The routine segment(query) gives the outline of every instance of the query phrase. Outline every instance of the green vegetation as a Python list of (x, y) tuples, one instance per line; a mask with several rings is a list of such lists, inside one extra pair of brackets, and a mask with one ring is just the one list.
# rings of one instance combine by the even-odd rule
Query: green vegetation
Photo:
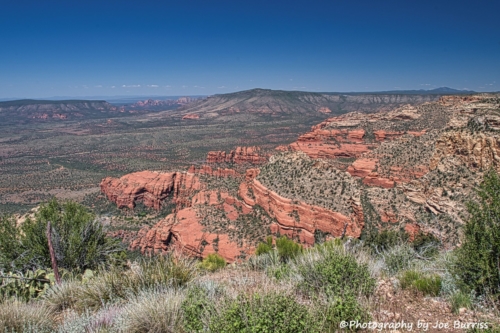
[(33, 218), (28, 217), (18, 228), (12, 218), (3, 218), (0, 222), (0, 270), (23, 271), (51, 267), (51, 263), (46, 232), (49, 220), (52, 227), (51, 232), (54, 249), (58, 266), (61, 268), (82, 273), (87, 269), (95, 269), (102, 265), (108, 265), (118, 262), (124, 258), (125, 253), (119, 241), (107, 236), (101, 224), (87, 208), (74, 202), (69, 201), (61, 203), (54, 199), (46, 204), (42, 205)]
[[(280, 237), (276, 238), (276, 246), (275, 246), (277, 253), (281, 260), (281, 261), (285, 263), (294, 258), (298, 255), (303, 252), (303, 246), (297, 243), (285, 236)], [(269, 253), (273, 251), (273, 240), (272, 236), (267, 236), (266, 241), (258, 244), (256, 251), (256, 255), (259, 256), (259, 255)]]
[(216, 253), (212, 253), (214, 254), (209, 254), (201, 263), (201, 267), (209, 271), (213, 272), (223, 268), (226, 266), (226, 262), (224, 258), (218, 254)]
[(312, 205), (317, 205), (338, 212), (348, 215), (352, 213), (350, 202), (350, 198), (359, 197), (359, 185), (354, 178), (342, 171), (337, 169), (333, 165), (326, 161), (319, 161), (311, 159), (306, 154), (299, 152), (292, 154), (276, 154), (270, 159), (269, 163), (261, 167), (257, 179), (267, 188), (275, 192), (284, 197), (299, 201), (302, 201)]
[(454, 273), (458, 276), (464, 287), (474, 291), (481, 295), (489, 295), (493, 297), (495, 301), (499, 301), (500, 289), (500, 266), (499, 262), (500, 254), (500, 177), (495, 171), (491, 170), (485, 175), (483, 183), (480, 186), (477, 193), (479, 198), (479, 202), (469, 202), (468, 209), (471, 217), (464, 227), (464, 237), (462, 246), (457, 251), (457, 262)]
[(437, 297), (441, 290), (441, 283), (442, 285), (441, 277), (437, 275), (425, 275), (418, 271), (413, 270), (409, 270), (404, 272), (400, 278), (401, 287), (404, 289), (411, 289), (415, 291), (423, 293), (423, 295)]
[(294, 258), (298, 255), (303, 251), (303, 246), (297, 243), (285, 236), (282, 236), (276, 239), (276, 246), (278, 253), (278, 254), (282, 259), (285, 263), (286, 262)]
[(256, 253), (254, 253), (258, 256), (263, 254), (270, 253), (273, 249), (273, 241), (272, 236), (268, 236), (266, 239), (266, 241), (264, 242), (259, 243), (256, 249)]
[(342, 295), (347, 295), (370, 294), (374, 289), (375, 285), (375, 281), (370, 275), (367, 265), (358, 263), (353, 255), (345, 252), (342, 248), (342, 245), (337, 245), (331, 241), (318, 246), (317, 252), (321, 253), (321, 257), (316, 260), (310, 260), (306, 255), (299, 261), (295, 267), (298, 273), (301, 277), (300, 287), (307, 292), (311, 292), (316, 293), (320, 292), (332, 297)]
[(472, 306), (472, 302), (471, 295), (463, 292), (461, 291), (457, 291), (452, 294), (449, 297), (452, 310), (453, 313), (457, 314), (461, 308), (463, 308), (470, 309)]

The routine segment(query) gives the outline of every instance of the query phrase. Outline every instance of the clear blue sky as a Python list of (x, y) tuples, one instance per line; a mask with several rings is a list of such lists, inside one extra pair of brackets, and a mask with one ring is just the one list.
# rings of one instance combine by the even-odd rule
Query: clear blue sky
[(430, 89), (442, 86), (480, 91), (500, 91), (500, 0), (453, 1), (427, 0), (342, 0), (314, 1), (237, 0), (131, 1), (45, 1), (3, 0), (0, 15), (0, 98), (21, 97), (139, 95), (205, 95), (257, 88), (316, 91), (373, 91), (403, 89)]

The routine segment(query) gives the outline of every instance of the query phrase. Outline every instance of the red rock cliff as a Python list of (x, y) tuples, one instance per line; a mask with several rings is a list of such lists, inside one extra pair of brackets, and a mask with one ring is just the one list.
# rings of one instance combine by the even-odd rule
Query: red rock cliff
[(351, 199), (351, 206), (354, 212), (351, 216), (346, 216), (338, 212), (331, 211), (322, 207), (308, 204), (304, 202), (298, 202), (281, 196), (265, 187), (255, 178), (258, 174), (258, 169), (249, 169), (247, 172), (246, 181), (240, 184), (239, 195), (248, 206), (260, 205), (268, 214), (277, 219), (277, 224), (272, 227), (272, 231), (294, 237), (298, 236), (301, 242), (311, 245), (315, 243), (314, 236), (316, 230), (331, 234), (336, 237), (342, 236), (345, 227), (345, 236), (359, 237), (364, 225), (362, 209), (359, 200)]

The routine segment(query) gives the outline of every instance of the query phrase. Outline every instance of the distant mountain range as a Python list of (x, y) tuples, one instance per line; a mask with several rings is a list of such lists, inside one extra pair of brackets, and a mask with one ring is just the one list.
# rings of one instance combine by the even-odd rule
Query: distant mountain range
[(408, 90), (402, 91), (337, 93), (331, 92), (324, 93), (262, 89), (254, 89), (225, 94), (220, 94), (207, 97), (181, 97), (174, 99), (149, 99), (125, 103), (113, 103), (103, 100), (38, 100), (28, 99), (0, 102), (0, 118), (5, 122), (25, 122), (55, 120), (74, 120), (94, 118), (105, 118), (153, 112), (159, 112), (158, 116), (163, 117), (162, 111), (168, 112), (171, 116), (184, 119), (216, 118), (229, 116), (233, 121), (236, 117), (259, 116), (281, 117), (286, 115), (291, 116), (300, 114), (309, 116), (314, 115), (322, 117), (353, 111), (372, 112), (391, 109), (404, 104), (416, 104), (434, 101), (443, 95), (472, 94), (474, 91), (452, 89), (447, 87), (443, 87), (430, 90)]
[[(133, 104), (140, 101), (151, 100), (159, 100), (163, 101), (172, 100), (179, 100), (177, 99), (188, 97), (192, 99), (199, 99), (208, 96), (206, 95), (172, 96), (163, 96), (157, 95), (145, 96), (136, 96), (133, 95), (129, 96), (82, 96), (78, 97), (68, 96), (56, 96), (49, 98), (43, 98), (35, 99), (40, 101), (83, 100), (104, 100), (115, 105)], [(384, 91), (362, 92), (322, 92), (322, 94), (342, 94), (346, 95), (373, 94), (471, 94), (477, 92), (470, 90), (463, 90), (446, 87), (440, 87), (434, 89), (424, 90), (426, 89), (412, 90), (396, 90)], [(4, 101), (25, 100), (20, 98), (0, 98), (0, 102)], [(261, 89), (259, 90), (276, 91), (269, 89)]]
[(415, 90), (401, 90), (385, 91), (377, 92), (375, 93), (388, 94), (394, 94), (392, 93), (399, 94), (435, 94), (439, 95), (460, 94), (472, 94), (477, 92), (470, 90), (462, 90), (446, 87), (441, 87), (437, 88), (428, 90), (423, 89)]

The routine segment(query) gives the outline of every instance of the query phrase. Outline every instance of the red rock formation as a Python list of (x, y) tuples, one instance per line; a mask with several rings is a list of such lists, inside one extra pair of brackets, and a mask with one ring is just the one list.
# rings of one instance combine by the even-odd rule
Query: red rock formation
[(246, 163), (253, 164), (262, 164), (268, 161), (268, 154), (262, 154), (259, 147), (237, 147), (236, 149), (231, 151), (227, 153), (223, 151), (210, 151), (207, 156), (207, 163), (211, 164), (218, 163), (231, 163), (242, 164)]
[(377, 130), (379, 131), (374, 131), (374, 133), (376, 141), (383, 141), (387, 139), (394, 139), (400, 137), (406, 133), (404, 132), (389, 132), (382, 130)]
[(327, 107), (320, 107), (318, 110), (318, 112), (326, 114), (333, 112)]
[(409, 236), (409, 241), (413, 241), (415, 237), (420, 231), (421, 229), (419, 225), (415, 223), (416, 224), (406, 224), (405, 228), (404, 228), (406, 232)]
[(216, 252), (230, 262), (237, 261), (243, 252), (246, 256), (254, 252), (254, 248), (248, 245), (239, 246), (236, 242), (231, 241), (226, 234), (214, 234), (206, 232), (205, 228), (200, 223), (200, 219), (193, 208), (185, 208), (175, 214), (171, 214), (151, 228), (146, 226), (139, 231), (138, 236), (129, 246), (133, 249), (139, 249), (144, 253), (165, 253), (171, 250), (176, 250), (192, 256), (203, 257)]
[(276, 147), (275, 150), (285, 152), (290, 151), (290, 147), (287, 145), (280, 145)]
[(363, 137), (365, 133), (363, 129), (359, 129), (351, 131), (343, 129), (341, 130), (336, 129), (330, 130), (326, 130), (317, 128), (311, 132), (300, 136), (297, 142), (291, 144), (290, 146), (293, 151), (302, 151), (312, 158), (326, 158), (349, 157), (357, 157), (366, 152), (368, 152), (371, 145), (362, 143), (363, 141)]
[(370, 186), (375, 186), (385, 188), (393, 188), (395, 184), (396, 183), (392, 180), (387, 178), (379, 177), (377, 173), (373, 173), (363, 178), (363, 183)]
[(119, 209), (126, 207), (133, 209), (136, 201), (142, 201), (146, 206), (160, 209), (161, 203), (174, 189), (174, 183), (177, 173), (163, 173), (148, 171), (143, 171), (125, 175), (119, 179), (110, 177), (103, 179), (100, 184), (101, 192), (105, 194), (109, 200), (115, 202)]
[(240, 184), (239, 195), (248, 206), (260, 205), (268, 214), (276, 219), (278, 223), (270, 228), (274, 232), (278, 231), (291, 237), (298, 237), (301, 242), (308, 244), (314, 244), (314, 234), (317, 229), (337, 237), (342, 235), (346, 226), (346, 236), (359, 237), (364, 224), (362, 209), (359, 201), (352, 199), (351, 206), (355, 213), (350, 216), (346, 216), (338, 212), (334, 212), (322, 207), (308, 204), (304, 202), (296, 202), (290, 199), (282, 197), (276, 193), (268, 189), (254, 178), (257, 174), (254, 169), (247, 170), (246, 181)]
[(361, 158), (357, 160), (354, 163), (348, 167), (347, 171), (353, 176), (359, 177), (363, 178), (369, 175), (372, 171), (376, 169), (377, 161), (378, 160), (374, 159)]
[(203, 166), (197, 170), (193, 165), (187, 172), (178, 172), (164, 173), (149, 171), (142, 171), (126, 175), (120, 178), (107, 177), (100, 182), (101, 192), (105, 194), (109, 200), (115, 202), (119, 208), (127, 207), (131, 209), (135, 207), (135, 202), (139, 201), (143, 202), (145, 206), (159, 210), (163, 201), (171, 194), (174, 201), (179, 207), (187, 207), (191, 205), (190, 195), (202, 188), (198, 174), (204, 174), (217, 177), (237, 176), (236, 171), (231, 169), (213, 169), (209, 166)]
[(183, 119), (181, 120), (195, 120), (200, 118), (201, 117), (197, 114), (187, 114), (181, 118)]

